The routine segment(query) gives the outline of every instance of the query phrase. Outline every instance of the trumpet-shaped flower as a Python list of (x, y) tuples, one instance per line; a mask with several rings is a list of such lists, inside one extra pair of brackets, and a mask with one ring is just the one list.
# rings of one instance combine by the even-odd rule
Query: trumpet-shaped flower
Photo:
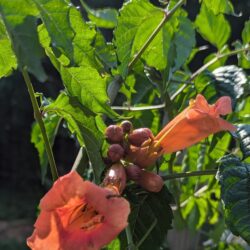
[(114, 189), (110, 189), (99, 187), (89, 181), (85, 181), (75, 172), (73, 171), (68, 174), (60, 178), (56, 181), (51, 189), (42, 199), (40, 203), (41, 212), (35, 224), (35, 228), (32, 236), (28, 238), (27, 243), (30, 248), (34, 250), (96, 250), (107, 244), (119, 234), (127, 225), (127, 219), (130, 211), (129, 204), (124, 198), (118, 197)]
[(218, 99), (216, 103), (212, 105), (209, 105), (206, 99), (200, 94), (198, 94), (195, 100), (191, 100), (189, 106), (165, 126), (159, 133), (155, 138), (155, 141), (158, 141), (156, 145), (160, 145), (162, 149), (162, 153), (171, 153), (183, 149), (196, 143), (207, 137), (211, 134), (213, 134), (224, 130), (235, 131), (236, 127), (224, 120), (219, 115), (225, 115), (232, 112), (231, 103), (230, 97), (225, 96)]

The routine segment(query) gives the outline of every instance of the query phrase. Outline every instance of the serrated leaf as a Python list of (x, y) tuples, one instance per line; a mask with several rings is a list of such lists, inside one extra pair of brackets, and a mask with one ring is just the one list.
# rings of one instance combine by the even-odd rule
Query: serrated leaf
[(55, 53), (56, 49), (57, 50), (64, 54), (71, 61), (73, 61), (73, 47), (72, 42), (74, 35), (74, 33), (70, 25), (69, 17), (69, 13), (71, 6), (68, 0), (60, 1), (62, 0), (32, 0), (36, 5), (40, 13), (40, 15), (50, 35), (51, 39), (51, 45)]
[(195, 31), (192, 23), (187, 17), (181, 16), (178, 19), (179, 23), (179, 27), (177, 32), (175, 34), (173, 41), (175, 45), (176, 51), (176, 56), (174, 61), (175, 65), (174, 66), (174, 70), (179, 69), (185, 62), (190, 55), (194, 46), (196, 42), (195, 37)]
[[(48, 33), (43, 25), (38, 27), (39, 33), (39, 38), (42, 45), (45, 49), (47, 54), (50, 58), (53, 64), (57, 69), (60, 73), (64, 84), (70, 95), (77, 98), (80, 103), (90, 109), (94, 112), (99, 113), (105, 113), (111, 117), (118, 117), (118, 114), (112, 110), (108, 104), (109, 100), (106, 91), (106, 78), (100, 76), (96, 68), (94, 68), (90, 61), (89, 61), (84, 51), (82, 54), (81, 66), (77, 67), (66, 67), (64, 61), (65, 59), (62, 54), (58, 59), (53, 52), (50, 46), (50, 38)], [(87, 40), (88, 35), (84, 36)]]
[(69, 68), (65, 67), (61, 67), (61, 75), (64, 83), (67, 89), (72, 96), (77, 97), (81, 104), (82, 104), (90, 109), (94, 112), (101, 113), (105, 113), (112, 117), (119, 117), (108, 105), (108, 97), (106, 91), (106, 80), (100, 76), (96, 69), (91, 67), (80, 67), (73, 67)]
[(204, 39), (208, 41), (214, 45), (220, 50), (227, 41), (230, 35), (231, 31), (230, 25), (229, 24), (222, 14), (215, 15), (212, 10), (210, 10), (203, 2), (201, 8), (200, 12), (196, 18), (195, 23), (196, 26), (199, 33), (201, 34)]
[(115, 52), (115, 48), (113, 43), (106, 43), (105, 39), (101, 33), (99, 32), (97, 32), (95, 39), (94, 45), (95, 49), (95, 53), (104, 66), (108, 67), (108, 69), (111, 68), (117, 67), (117, 57)]
[(241, 125), (237, 125), (237, 129), (236, 134), (237, 134), (239, 138), (240, 148), (242, 152), (243, 156), (243, 160), (244, 159), (250, 156), (250, 125), (248, 124), (239, 124)]
[(232, 155), (228, 155), (220, 159), (220, 164), (218, 173), (217, 177), (221, 186), (221, 197), (224, 203), (225, 209), (225, 215), (226, 223), (231, 231), (236, 235), (240, 236), (250, 244), (250, 209), (249, 205), (250, 201), (250, 165), (240, 161), (238, 158)]
[[(44, 181), (45, 177), (47, 173), (48, 159), (47, 153), (45, 147), (44, 141), (42, 136), (40, 128), (37, 122), (35, 122), (32, 127), (31, 137), (31, 141), (34, 145), (38, 152), (41, 170), (42, 184)], [(43, 120), (48, 138), (50, 142), (51, 146), (53, 146), (55, 137), (57, 133), (57, 131), (61, 121), (60, 117), (54, 114), (50, 114), (46, 116)]]
[(76, 134), (78, 140), (81, 146), (85, 145), (89, 159), (92, 165), (95, 177), (95, 181), (98, 183), (100, 181), (100, 177), (104, 168), (104, 164), (102, 160), (101, 153), (101, 149), (103, 141), (103, 136), (96, 126), (95, 118), (94, 113), (89, 110), (80, 104), (76, 98), (70, 97), (64, 93), (61, 93), (55, 101), (55, 102), (44, 108), (44, 112), (52, 112), (63, 118), (67, 121), (69, 128), (72, 133)]
[(217, 15), (221, 13), (230, 14), (234, 14), (234, 8), (230, 0), (203, 0), (204, 4), (206, 4), (207, 8), (213, 11), (214, 14)]
[[(136, 185), (130, 185), (126, 190), (126, 195), (131, 205), (131, 213), (129, 217), (130, 226), (131, 232), (133, 236), (133, 241), (135, 245), (137, 245), (139, 250), (152, 250), (153, 245), (155, 250), (159, 249), (163, 242), (166, 236), (168, 231), (171, 227), (173, 216), (171, 208), (169, 204), (172, 200), (172, 196), (165, 186), (159, 193), (149, 193), (144, 191)], [(122, 249), (126, 249), (127, 242), (121, 241)], [(145, 239), (144, 236), (148, 236)]]
[[(161, 9), (157, 8), (147, 1), (143, 0), (132, 0), (123, 5), (122, 9), (120, 11), (120, 15), (118, 19), (118, 23), (117, 27), (114, 32), (115, 38), (114, 42), (117, 48), (118, 59), (121, 63), (120, 67), (120, 71), (123, 76), (126, 76), (127, 72), (127, 68), (130, 61), (141, 46), (160, 22), (164, 15), (163, 11)], [(171, 25), (165, 33), (161, 31), (150, 45), (143, 56), (144, 58), (147, 53), (152, 54), (156, 49), (155, 44), (160, 47), (161, 55), (160, 53), (161, 58), (164, 57), (166, 49), (162, 51), (162, 43), (156, 42), (154, 41), (164, 39), (165, 43), (164, 44), (168, 49), (169, 45), (169, 37), (171, 37)], [(159, 59), (156, 67), (164, 67), (167, 63)]]
[(13, 70), (17, 68), (17, 60), (12, 48), (11, 41), (8, 34), (4, 24), (1, 18), (0, 16), (0, 19), (0, 64), (0, 78), (4, 76), (7, 76), (11, 74)]
[(99, 27), (104, 28), (113, 28), (116, 26), (117, 22), (118, 13), (116, 9), (109, 8), (97, 9), (91, 9), (87, 4), (82, 1), (80, 1), (82, 5), (86, 11), (88, 15), (88, 18)]
[(215, 80), (211, 82), (214, 84), (216, 91), (217, 89), (218, 96), (222, 96), (226, 95), (231, 97), (233, 102), (233, 106), (236, 103), (236, 99), (238, 99), (242, 97), (244, 93), (244, 91), (247, 86), (248, 81), (245, 73), (242, 69), (238, 67), (233, 65), (228, 65), (230, 66), (225, 66), (218, 68), (212, 72), (213, 76)]
[(38, 40), (38, 37), (36, 29), (37, 21), (36, 15), (37, 17), (38, 12), (31, 0), (19, 0), (13, 1), (5, 0), (1, 0), (0, 5), (0, 12), (8, 32), (11, 38), (13, 44), (13, 48), (16, 56), (18, 60), (18, 64), (21, 68), (27, 65), (28, 71), (36, 76), (39, 81), (45, 81), (46, 75), (42, 67), (41, 63), (41, 59), (43, 55), (43, 52)]

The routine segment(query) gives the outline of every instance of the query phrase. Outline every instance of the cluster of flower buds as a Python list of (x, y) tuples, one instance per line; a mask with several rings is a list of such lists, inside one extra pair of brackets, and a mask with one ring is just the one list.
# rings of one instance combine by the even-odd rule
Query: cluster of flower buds
[(126, 179), (131, 180), (135, 182), (145, 189), (151, 192), (159, 192), (162, 188), (164, 183), (160, 176), (152, 172), (148, 171), (148, 167), (152, 166), (160, 155), (160, 148), (156, 145), (153, 134), (150, 129), (146, 128), (133, 129), (133, 124), (129, 121), (124, 121), (119, 125), (111, 125), (106, 128), (105, 135), (107, 141), (110, 145), (107, 152), (107, 157), (105, 160), (109, 168), (103, 181), (103, 185), (106, 187), (110, 186), (116, 189), (118, 193), (122, 193), (126, 185)]

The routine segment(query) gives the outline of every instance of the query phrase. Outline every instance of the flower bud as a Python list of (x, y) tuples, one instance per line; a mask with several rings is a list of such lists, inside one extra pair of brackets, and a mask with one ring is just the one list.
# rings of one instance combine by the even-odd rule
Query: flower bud
[(164, 184), (164, 183), (162, 179), (160, 176), (154, 173), (143, 170), (142, 171), (138, 180), (136, 181), (139, 185), (145, 189), (150, 192), (159, 192), (162, 188)]
[(136, 165), (132, 164), (130, 164), (124, 169), (126, 170), (127, 178), (131, 180), (136, 181), (138, 180), (140, 176), (142, 171), (141, 168)]
[(144, 142), (150, 139), (153, 140), (154, 138), (154, 137), (150, 129), (146, 128), (135, 129), (128, 137), (128, 141), (131, 142), (129, 143), (135, 146), (140, 147), (143, 143)]
[(133, 126), (131, 122), (127, 120), (126, 120), (122, 122), (121, 125), (122, 128), (124, 133), (129, 133), (133, 130)]
[(151, 152), (149, 147), (137, 147), (130, 145), (130, 148), (127, 150), (126, 159), (127, 160), (137, 165), (141, 168), (147, 168), (155, 164), (156, 161), (159, 157), (160, 156), (156, 150), (156, 152), (154, 151)]
[(122, 146), (118, 144), (111, 144), (109, 148), (107, 154), (108, 158), (113, 162), (117, 162), (121, 159), (123, 158), (124, 154), (124, 150)]
[(120, 195), (123, 191), (126, 185), (126, 174), (124, 166), (120, 163), (116, 163), (111, 166), (106, 173), (105, 177), (103, 181), (103, 185), (105, 188), (109, 188), (116, 191)]
[(123, 141), (123, 135), (124, 137), (123, 130), (120, 126), (116, 125), (111, 125), (107, 127), (105, 131), (105, 136), (108, 142), (111, 143), (119, 143)]

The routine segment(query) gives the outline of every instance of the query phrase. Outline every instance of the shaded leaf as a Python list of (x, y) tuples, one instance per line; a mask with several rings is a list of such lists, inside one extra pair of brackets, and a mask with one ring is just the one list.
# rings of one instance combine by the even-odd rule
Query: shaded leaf
[(240, 161), (238, 158), (232, 155), (228, 155), (220, 159), (220, 164), (218, 173), (217, 177), (221, 186), (221, 197), (224, 203), (225, 207), (225, 215), (226, 223), (234, 235), (240, 236), (244, 239), (250, 244), (250, 206), (249, 208), (250, 200), (250, 165)]
[[(40, 164), (41, 170), (42, 182), (44, 182), (45, 177), (47, 173), (48, 159), (47, 153), (45, 147), (44, 141), (41, 132), (40, 128), (37, 122), (36, 121), (33, 125), (31, 135), (31, 142), (35, 144), (34, 145), (38, 151)], [(48, 114), (43, 120), (48, 138), (51, 145), (52, 146), (53, 146), (55, 137), (57, 133), (57, 131), (61, 121), (60, 117), (54, 114)]]
[(215, 15), (212, 10), (211, 10), (206, 6), (203, 2), (199, 13), (195, 21), (195, 24), (199, 33), (203, 36), (204, 39), (208, 41), (214, 45), (220, 50), (227, 41), (230, 35), (231, 29), (229, 24), (222, 14)]
[[(160, 248), (166, 236), (168, 231), (171, 227), (173, 216), (171, 208), (169, 204), (172, 200), (172, 196), (165, 186), (159, 193), (149, 193), (143, 190), (136, 185), (132, 185), (126, 188), (126, 194), (127, 198), (130, 202), (131, 206), (131, 213), (129, 217), (130, 228), (133, 236), (133, 240), (134, 244), (138, 246), (138, 249), (143, 250), (152, 249), (153, 245), (155, 250)], [(126, 240), (121, 240), (121, 249), (126, 249)]]
[(65, 93), (61, 93), (55, 101), (48, 106), (47, 105), (44, 109), (45, 112), (52, 112), (63, 118), (67, 121), (69, 129), (72, 133), (76, 134), (78, 140), (81, 146), (85, 145), (89, 159), (92, 165), (95, 177), (95, 181), (98, 182), (100, 181), (100, 177), (104, 168), (104, 164), (102, 160), (101, 151), (103, 140), (103, 136), (96, 126), (95, 117), (93, 113), (89, 110), (81, 105), (76, 98), (69, 97)]
[(18, 1), (1, 0), (0, 5), (0, 12), (8, 32), (11, 38), (13, 45), (14, 51), (18, 60), (19, 67), (27, 66), (29, 72), (30, 72), (36, 76), (38, 80), (45, 82), (46, 76), (41, 64), (41, 59), (43, 55), (43, 52), (38, 40), (38, 37), (36, 29), (37, 21), (36, 15), (37, 17), (38, 12), (35, 6), (31, 0), (16, 0)]
[(179, 22), (179, 26), (178, 30), (175, 34), (173, 41), (175, 45), (176, 51), (176, 56), (174, 61), (175, 65), (174, 66), (174, 70), (178, 69), (183, 65), (190, 55), (194, 46), (195, 46), (196, 41), (195, 40), (195, 31), (192, 23), (187, 17), (181, 16), (178, 18)]
[(109, 8), (97, 9), (91, 9), (87, 4), (82, 1), (80, 1), (82, 5), (86, 11), (88, 15), (88, 18), (99, 27), (106, 28), (113, 28), (116, 26), (117, 22), (118, 13), (116, 9)]
[(12, 73), (13, 70), (17, 68), (17, 60), (15, 55), (12, 49), (11, 42), (8, 34), (4, 24), (1, 18), (0, 19), (0, 63), (0, 78), (4, 76), (7, 76)]
[(239, 138), (240, 148), (242, 152), (243, 156), (243, 160), (244, 159), (250, 156), (250, 125), (248, 124), (239, 124), (241, 125), (237, 125), (237, 129), (236, 134), (237, 134)]

